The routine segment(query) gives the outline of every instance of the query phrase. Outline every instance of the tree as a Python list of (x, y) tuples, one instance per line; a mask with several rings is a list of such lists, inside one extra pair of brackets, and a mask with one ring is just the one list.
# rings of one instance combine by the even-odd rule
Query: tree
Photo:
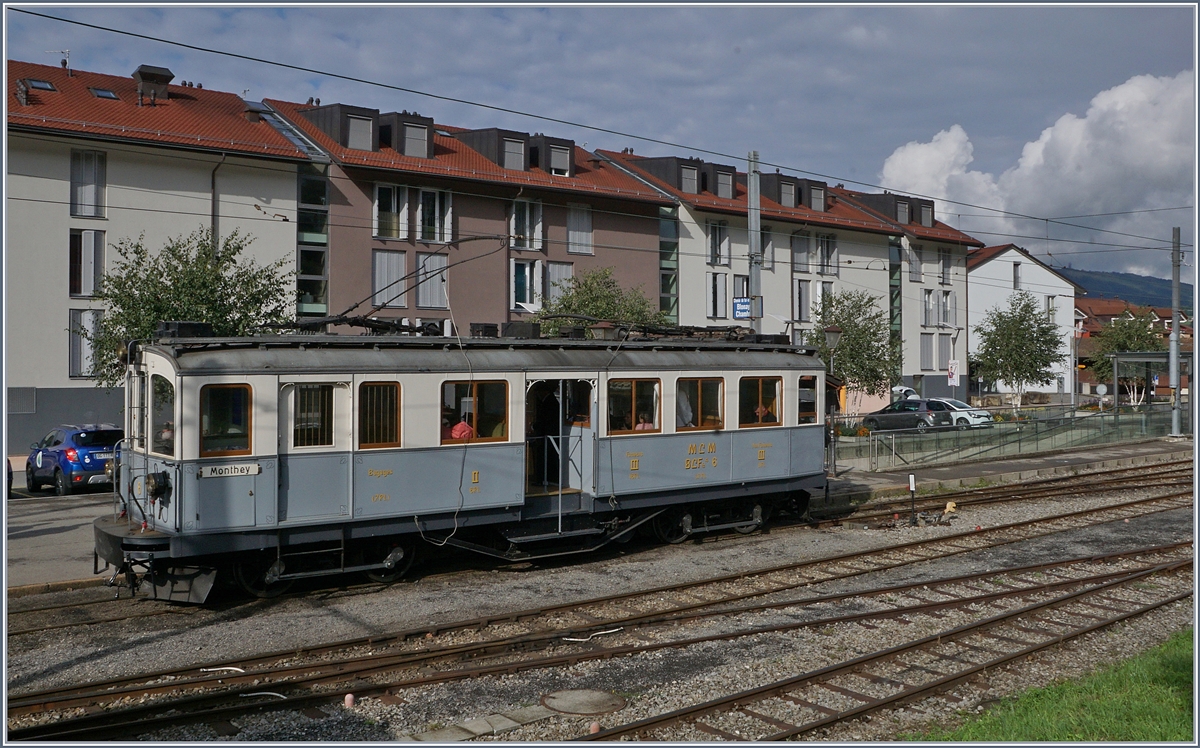
[[(1097, 341), (1092, 358), (1092, 369), (1099, 382), (1111, 381), (1113, 373), (1112, 359), (1105, 358), (1105, 354), (1130, 351), (1151, 352), (1164, 350), (1167, 346), (1161, 335), (1153, 330), (1152, 315), (1148, 312), (1131, 317), (1117, 317), (1103, 327), (1096, 337)], [(1119, 384), (1125, 388), (1131, 404), (1140, 405), (1145, 397), (1147, 381), (1144, 376), (1138, 377), (1119, 377)]]
[[(865, 290), (851, 290), (822, 295), (816, 326), (803, 335), (803, 345), (816, 349), (819, 356), (828, 363), (830, 359), (830, 352), (826, 345), (824, 328), (837, 325), (842, 331), (840, 339), (833, 353), (833, 374), (843, 380), (848, 390), (856, 399), (864, 394), (879, 396), (887, 395), (894, 379), (894, 373), (900, 370), (902, 353), (899, 340), (892, 340), (887, 312), (881, 304), (882, 297), (873, 296)], [(857, 410), (856, 405), (848, 410)]]
[(554, 300), (547, 299), (535, 318), (541, 323), (544, 331), (551, 335), (556, 334), (560, 326), (571, 324), (570, 320), (546, 318), (557, 314), (578, 314), (623, 323), (643, 325), (662, 325), (669, 324), (667, 316), (655, 308), (651, 301), (642, 294), (639, 286), (628, 290), (622, 289), (613, 276), (613, 267), (604, 267), (582, 273), (554, 284), (560, 292)]
[(202, 228), (187, 236), (172, 237), (159, 252), (151, 254), (140, 235), (137, 240), (123, 239), (114, 245), (119, 257), (114, 263), (112, 272), (105, 273), (94, 299), (106, 306), (94, 331), (78, 331), (92, 346), (92, 373), (99, 386), (110, 388), (123, 384), (124, 366), (117, 353), (125, 341), (151, 338), (160, 321), (181, 320), (211, 323), (215, 336), (240, 336), (250, 334), (264, 324), (294, 321), (295, 289), (291, 272), (283, 270), (289, 261), (284, 258), (264, 267), (242, 254), (254, 239), (234, 232), (214, 247), (211, 230)]
[(1008, 309), (994, 307), (988, 311), (983, 321), (976, 331), (979, 341), (977, 356), (978, 373), (989, 381), (1003, 381), (1015, 391), (1012, 406), (1015, 413), (1030, 385), (1049, 384), (1054, 378), (1051, 366), (1064, 362), (1066, 355), (1062, 348), (1062, 337), (1057, 326), (1039, 306), (1034, 296), (1027, 291), (1019, 291), (1009, 297)]

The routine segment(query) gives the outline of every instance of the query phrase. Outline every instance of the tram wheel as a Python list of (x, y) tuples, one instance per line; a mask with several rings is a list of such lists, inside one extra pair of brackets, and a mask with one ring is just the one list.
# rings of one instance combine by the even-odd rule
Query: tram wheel
[(415, 545), (410, 543), (405, 544), (381, 543), (373, 547), (371, 555), (373, 558), (386, 559), (394, 550), (399, 549), (403, 550), (403, 555), (390, 570), (385, 568), (367, 570), (363, 573), (370, 581), (383, 584), (390, 584), (396, 582), (406, 574), (413, 564), (416, 556)]
[(684, 522), (686, 517), (690, 527), (690, 515), (681, 508), (669, 509), (655, 517), (653, 521), (653, 528), (655, 535), (660, 541), (671, 544), (680, 544), (690, 536), (689, 529), (685, 529)]
[(293, 580), (276, 580), (271, 582), (267, 582), (267, 575), (276, 561), (275, 556), (264, 553), (258, 555), (247, 557), (235, 563), (233, 569), (234, 577), (239, 587), (248, 594), (261, 599), (268, 599), (276, 597), (287, 591), (293, 585)]

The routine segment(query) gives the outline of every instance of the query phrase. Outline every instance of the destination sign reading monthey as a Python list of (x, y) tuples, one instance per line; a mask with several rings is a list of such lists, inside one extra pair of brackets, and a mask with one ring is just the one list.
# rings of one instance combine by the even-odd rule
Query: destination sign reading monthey
[(242, 464), (238, 464), (214, 466), (204, 466), (200, 467), (199, 474), (199, 478), (247, 476), (260, 474), (262, 470), (260, 464), (256, 463), (246, 463)]

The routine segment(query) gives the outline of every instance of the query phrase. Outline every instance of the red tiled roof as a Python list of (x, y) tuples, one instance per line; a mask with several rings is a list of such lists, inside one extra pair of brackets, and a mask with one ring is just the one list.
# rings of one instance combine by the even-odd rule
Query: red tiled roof
[[(382, 147), (376, 152), (343, 147), (299, 113), (308, 106), (290, 102), (267, 99), (266, 103), (280, 113), (341, 164), (416, 174), (481, 181), (646, 201), (662, 205), (670, 204), (661, 195), (611, 166), (602, 167), (592, 154), (578, 146), (574, 148), (574, 177), (552, 175), (536, 167), (523, 172), (502, 168), (457, 139), (434, 133), (434, 157), (426, 158), (406, 156), (389, 147)], [(465, 132), (462, 128), (436, 125), (437, 129), (449, 132)]]
[[(821, 212), (802, 206), (794, 208), (785, 207), (762, 196), (760, 204), (760, 216), (764, 221), (774, 219), (834, 228), (852, 229), (880, 233), (894, 233), (894, 229), (889, 225), (879, 221), (850, 204), (835, 200), (827, 211)], [(645, 157), (598, 149), (597, 153), (636, 171), (638, 175), (684, 203), (699, 209), (745, 216), (748, 210), (747, 187), (734, 181), (734, 199), (722, 198), (707, 192), (698, 194), (686, 193), (639, 168), (638, 161)]]
[[(245, 102), (235, 94), (170, 84), (167, 98), (150, 107), (147, 97), (143, 106), (137, 105), (137, 83), (133, 78), (72, 70), (18, 61), (8, 61), (8, 125), (10, 129), (68, 134), (86, 137), (148, 143), (280, 158), (307, 160), (307, 156), (265, 121), (251, 122), (244, 117)], [(54, 85), (55, 92), (29, 88), (26, 105), (21, 105), (16, 96), (18, 80), (29, 78), (47, 81)], [(95, 97), (88, 88), (106, 89), (117, 95), (117, 100)]]
[(887, 223), (894, 231), (910, 234), (916, 238), (929, 241), (954, 243), (969, 246), (982, 247), (984, 243), (942, 222), (934, 220), (933, 226), (927, 227), (918, 223), (901, 224), (892, 220), (885, 215), (867, 205), (858, 202), (854, 198), (867, 194), (840, 187), (830, 187), (831, 193), (853, 202), (857, 207)]

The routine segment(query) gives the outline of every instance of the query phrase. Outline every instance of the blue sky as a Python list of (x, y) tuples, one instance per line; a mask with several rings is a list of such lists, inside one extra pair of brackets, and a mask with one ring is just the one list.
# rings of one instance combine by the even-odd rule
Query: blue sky
[[(607, 128), (743, 157), (754, 148), (765, 162), (830, 176), (833, 183), (867, 183), (1040, 218), (1087, 215), (1067, 222), (1132, 236), (1069, 227), (940, 202), (939, 215), (988, 244), (1014, 241), (1056, 264), (1168, 276), (1169, 252), (1149, 248), (1168, 245), (1172, 226), (1183, 226), (1184, 244), (1192, 244), (1195, 219), (1195, 200), (1195, 7), (886, 6), (458, 7), (367, 6), (351, 7), (59, 7), (18, 6), (75, 20)], [(447, 124), (469, 127), (498, 126), (571, 138), (591, 149), (633, 147), (638, 154), (693, 154), (689, 151), (245, 61), (28, 16), (8, 9), (6, 20), (8, 58), (56, 64), (60, 56), (45, 51), (70, 49), (72, 67), (127, 76), (141, 63), (166, 66), (180, 79), (257, 98), (304, 100), (310, 97), (390, 110), (412, 109)], [(744, 167), (744, 161), (704, 156)]]

